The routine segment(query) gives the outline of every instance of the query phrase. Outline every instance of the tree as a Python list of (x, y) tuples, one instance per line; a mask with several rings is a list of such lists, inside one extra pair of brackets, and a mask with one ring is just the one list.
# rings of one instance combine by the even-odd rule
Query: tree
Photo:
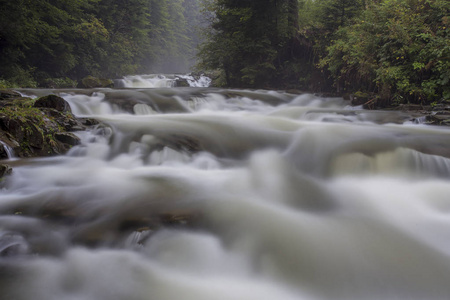
[(393, 0), (386, 0), (378, 4), (370, 5), (356, 24), (340, 28), (337, 38), (328, 48), (328, 55), (322, 60), (321, 64), (330, 70), (336, 84), (348, 90), (359, 90), (377, 92), (379, 96), (379, 101), (386, 104), (399, 103), (429, 103), (450, 98), (449, 82), (450, 78), (450, 64), (449, 18), (448, 13), (450, 5), (446, 0), (411, 0), (407, 1)]
[(205, 42), (201, 47), (200, 53), (201, 67), (215, 69), (222, 69), (226, 85), (241, 87), (266, 87), (278, 85), (282, 74), (286, 70), (283, 65), (287, 60), (295, 58), (299, 52), (296, 46), (298, 42), (298, 0), (264, 0), (260, 1), (252, 0), (243, 1), (229, 0), (218, 0), (205, 4), (206, 12), (213, 16), (210, 29)]
[(26, 86), (44, 85), (49, 78), (68, 76), (78, 80), (88, 75), (104, 77), (118, 77), (132, 73), (186, 71), (191, 63), (189, 59), (193, 56), (196, 42), (194, 26), (199, 0), (43, 0), (39, 1), (21, 0), (1, 0), (0, 13), (0, 80), (6, 80), (15, 85)]

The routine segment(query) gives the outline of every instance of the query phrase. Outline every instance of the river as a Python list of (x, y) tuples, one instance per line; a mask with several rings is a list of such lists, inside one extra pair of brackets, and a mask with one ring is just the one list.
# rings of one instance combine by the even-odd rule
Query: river
[(64, 156), (12, 161), (14, 172), (0, 184), (0, 300), (311, 300), (450, 299), (450, 130), (416, 123), (410, 115), (398, 112), (365, 111), (341, 99), (279, 91), (218, 89), (199, 86), (182, 88), (146, 86), (139, 77), (137, 88), (130, 77), (121, 82), (121, 88), (82, 90), (22, 90), (28, 97), (56, 93), (68, 101), (75, 116), (99, 119), (102, 123), (87, 132), (77, 132), (83, 142)]

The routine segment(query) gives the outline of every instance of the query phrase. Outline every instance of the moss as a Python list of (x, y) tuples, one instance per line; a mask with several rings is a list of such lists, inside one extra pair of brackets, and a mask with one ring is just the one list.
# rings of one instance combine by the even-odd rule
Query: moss
[(56, 111), (57, 115), (52, 117), (53, 109), (45, 108), (40, 109), (32, 106), (34, 102), (30, 99), (15, 99), (10, 106), (0, 108), (1, 129), (10, 134), (20, 147), (14, 149), (19, 157), (45, 156), (64, 153), (71, 148), (71, 145), (66, 145), (56, 139), (55, 134), (62, 132), (66, 132), (66, 128), (64, 128), (61, 120), (67, 114)]
[(358, 91), (354, 93), (354, 96), (360, 98), (369, 98), (369, 94), (368, 93), (360, 92), (362, 91)]
[(41, 110), (28, 105), (24, 102), (20, 102), (19, 101), (20, 105), (10, 106), (0, 108), (0, 115), (3, 115), (13, 120), (18, 120), (24, 122), (30, 119), (35, 124), (39, 126), (45, 126), (44, 115)]

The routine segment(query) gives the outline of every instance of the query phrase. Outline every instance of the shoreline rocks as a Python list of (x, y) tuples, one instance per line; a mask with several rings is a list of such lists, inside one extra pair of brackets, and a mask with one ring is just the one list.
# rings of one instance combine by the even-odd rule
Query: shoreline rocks
[[(0, 90), (0, 159), (8, 159), (12, 156), (20, 158), (53, 156), (66, 153), (72, 147), (80, 143), (80, 139), (72, 132), (76, 131), (85, 130), (92, 124), (99, 124), (94, 121), (90, 122), (83, 119), (77, 119), (72, 113), (69, 104), (61, 97), (54, 95), (49, 95), (34, 99), (23, 97), (17, 92), (6, 90)], [(0, 178), (5, 175), (11, 172), (7, 167), (0, 167)]]
[(369, 93), (356, 92), (347, 96), (343, 99), (349, 100), (351, 106), (361, 106), (367, 110), (397, 111), (411, 113), (411, 115), (419, 115), (418, 117), (414, 117), (413, 120), (418, 123), (430, 125), (450, 126), (450, 102), (443, 100), (439, 103), (434, 103), (430, 105), (414, 104), (401, 104), (393, 106), (388, 105), (379, 99), (375, 93)]

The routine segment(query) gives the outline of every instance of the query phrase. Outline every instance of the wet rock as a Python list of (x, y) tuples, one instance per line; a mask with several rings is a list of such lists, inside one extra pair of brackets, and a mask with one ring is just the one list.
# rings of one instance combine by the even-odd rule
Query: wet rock
[(0, 90), (0, 100), (8, 100), (18, 98), (23, 96), (19, 93), (12, 90)]
[(426, 116), (426, 120), (425, 123), (432, 125), (444, 125), (449, 126), (450, 124), (450, 113), (448, 112), (436, 112), (436, 113)]
[(35, 101), (34, 106), (34, 107), (39, 108), (51, 108), (61, 112), (71, 112), (70, 105), (62, 98), (56, 95), (50, 95), (42, 97)]
[(28, 244), (23, 236), (19, 234), (12, 232), (0, 232), (0, 257), (9, 256), (20, 255), (28, 253), (29, 249)]
[(141, 103), (140, 101), (130, 98), (125, 99), (115, 98), (107, 98), (106, 101), (116, 106), (125, 111), (130, 113), (134, 113), (134, 106)]
[(83, 126), (92, 126), (100, 124), (97, 120), (89, 118), (80, 118), (78, 119)]
[(408, 111), (416, 111), (421, 112), (419, 111), (426, 112), (433, 110), (431, 106), (426, 106), (418, 104), (402, 104), (395, 107), (395, 110)]
[(63, 132), (59, 132), (61, 133), (56, 133), (55, 136), (56, 140), (57, 140), (65, 144), (67, 144), (71, 146), (74, 146), (80, 144), (80, 140), (78, 137), (71, 133)]
[(158, 138), (160, 143), (156, 146), (161, 148), (168, 147), (173, 149), (177, 151), (183, 151), (189, 153), (195, 153), (203, 150), (201, 143), (196, 139), (192, 137), (186, 135), (178, 134), (173, 134)]
[(11, 174), (13, 169), (8, 165), (4, 164), (0, 164), (0, 178), (5, 177), (3, 176), (9, 175)]
[[(42, 129), (37, 126), (36, 120), (32, 118), (20, 117), (15, 118), (10, 116), (0, 116), (0, 126), (3, 130), (4, 127), (8, 133), (17, 141), (16, 145), (22, 143), (28, 147), (31, 147), (39, 149), (43, 149), (44, 139)], [(16, 149), (13, 150), (17, 151)]]
[[(47, 121), (47, 126), (51, 125), (49, 122), (52, 122), (67, 131), (75, 131), (84, 130), (84, 127), (82, 123), (77, 119), (76, 119), (74, 115), (68, 112), (61, 112), (54, 109), (42, 109), (42, 112), (48, 117), (46, 121)], [(59, 127), (57, 130), (55, 127), (55, 131), (59, 131)]]
[(81, 87), (86, 88), (113, 88), (114, 86), (114, 81), (109, 79), (103, 79), (91, 76), (86, 76), (88, 77), (83, 78), (81, 82)]
[(175, 83), (175, 87), (190, 87), (190, 85), (187, 79), (183, 78), (178, 78), (180, 77), (176, 78)]
[(191, 225), (200, 217), (200, 213), (196, 211), (188, 210), (184, 210), (186, 211), (179, 210), (181, 211), (172, 211), (160, 214), (160, 220), (162, 224), (168, 226), (179, 225), (183, 226), (187, 225)]
[(7, 150), (5, 145), (4, 144), (0, 144), (0, 159), (8, 159), (9, 157), (8, 150)]
[[(30, 99), (9, 99), (10, 102), (8, 106), (0, 107), (0, 134), (1, 140), (5, 141), (12, 149), (17, 157), (24, 157), (47, 156), (62, 154), (66, 153), (70, 148), (80, 143), (79, 138), (71, 133), (73, 131), (85, 130), (89, 125), (85, 125), (72, 114), (68, 103), (61, 97), (54, 95), (47, 95), (36, 100)], [(6, 158), (4, 146), (0, 151), (0, 157)], [(91, 120), (88, 124), (94, 124), (95, 122)]]

